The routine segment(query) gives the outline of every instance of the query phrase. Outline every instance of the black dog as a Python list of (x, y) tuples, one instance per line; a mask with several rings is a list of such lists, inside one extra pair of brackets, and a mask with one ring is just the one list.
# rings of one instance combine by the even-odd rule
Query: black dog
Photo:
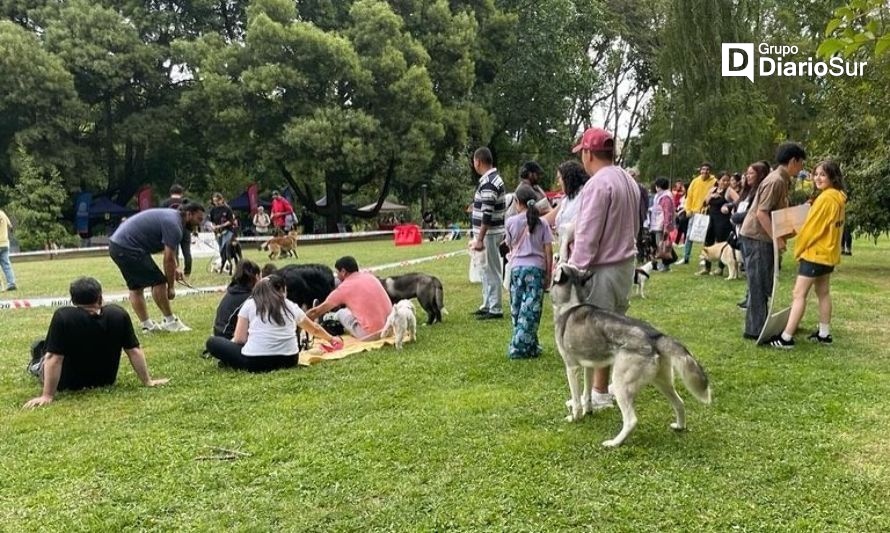
[(442, 313), (447, 311), (444, 307), (444, 295), (443, 286), (440, 280), (434, 276), (418, 273), (411, 273), (402, 275), (384, 278), (379, 278), (390, 299), (394, 303), (404, 299), (416, 298), (428, 316), (427, 325), (437, 322), (442, 322)]
[(222, 271), (226, 272), (231, 275), (239, 263), (243, 260), (242, 249), (239, 241), (234, 235), (227, 245), (225, 257), (226, 259), (222, 267)]
[(319, 264), (290, 264), (273, 271), (283, 277), (287, 288), (287, 298), (305, 310), (311, 308), (325, 300), (335, 288), (335, 284), (333, 272), (329, 267)]

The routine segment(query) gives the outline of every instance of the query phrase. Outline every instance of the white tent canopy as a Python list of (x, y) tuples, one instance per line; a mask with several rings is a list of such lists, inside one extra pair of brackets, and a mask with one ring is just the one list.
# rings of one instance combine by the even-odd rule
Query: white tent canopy
[[(403, 211), (407, 211), (409, 208), (406, 206), (385, 200), (381, 205), (379, 212), (382, 213), (391, 213)], [(361, 211), (371, 212), (378, 203), (374, 202), (358, 209)]]

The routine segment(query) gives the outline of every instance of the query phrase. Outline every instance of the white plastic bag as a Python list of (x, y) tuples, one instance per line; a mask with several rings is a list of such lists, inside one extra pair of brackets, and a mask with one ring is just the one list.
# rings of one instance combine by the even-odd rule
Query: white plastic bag
[(689, 224), (687, 239), (694, 242), (704, 243), (705, 241), (710, 219), (708, 215), (702, 214), (694, 214), (694, 215)]
[(470, 249), (469, 276), (470, 283), (482, 283), (483, 275), (487, 263), (486, 259), (485, 250), (479, 251)]

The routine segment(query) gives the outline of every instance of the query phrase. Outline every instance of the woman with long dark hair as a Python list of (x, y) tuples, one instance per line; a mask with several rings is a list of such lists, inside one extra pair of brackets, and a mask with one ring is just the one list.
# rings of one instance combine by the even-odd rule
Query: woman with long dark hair
[(255, 285), (262, 277), (260, 267), (254, 261), (244, 260), (238, 264), (224, 295), (217, 308), (213, 328), (213, 335), (227, 339), (231, 339), (234, 334), (237, 318), (237, 314), (243, 304), (250, 296)]
[(342, 339), (330, 335), (316, 323), (307, 317), (301, 309), (286, 298), (286, 284), (281, 276), (274, 274), (257, 282), (254, 287), (251, 296), (240, 308), (232, 341), (221, 337), (210, 337), (206, 344), (207, 351), (224, 365), (252, 372), (262, 372), (297, 366), (299, 349), (296, 332), (298, 326), (313, 336), (325, 340), (328, 344), (321, 347), (327, 351), (342, 348)]

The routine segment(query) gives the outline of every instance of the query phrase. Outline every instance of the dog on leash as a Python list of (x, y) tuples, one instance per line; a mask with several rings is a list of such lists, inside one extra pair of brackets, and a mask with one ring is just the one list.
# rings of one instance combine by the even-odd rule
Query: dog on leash
[[(707, 246), (702, 248), (699, 259), (703, 261), (717, 262), (718, 261), (728, 268), (728, 273), (727, 280), (732, 280), (739, 279), (739, 260), (738, 251), (734, 249), (726, 242), (722, 242)], [(722, 275), (722, 268), (720, 271), (714, 270), (710, 271), (712, 275)]]
[(379, 278), (392, 303), (417, 298), (420, 305), (425, 311), (427, 315), (427, 324), (430, 325), (436, 322), (442, 322), (442, 314), (448, 312), (444, 307), (444, 295), (443, 286), (440, 280), (434, 276), (418, 273), (409, 273), (404, 275)]
[(395, 347), (400, 350), (402, 349), (404, 340), (409, 336), (411, 341), (416, 342), (416, 335), (417, 325), (414, 306), (411, 300), (403, 299), (394, 304), (382, 330), (381, 337), (387, 337), (391, 330), (395, 337)]
[(212, 272), (221, 274), (224, 273), (231, 275), (236, 267), (243, 259), (242, 248), (236, 236), (233, 236), (227, 245), (225, 254), (226, 258), (224, 263), (221, 257), (216, 257), (213, 261), (211, 269)]
[(298, 239), (298, 232), (292, 229), (287, 235), (272, 237), (260, 246), (260, 250), (269, 251), (269, 258), (272, 260), (278, 260), (282, 255), (290, 256), (294, 258), (298, 258), (296, 251)]
[(657, 266), (657, 261), (649, 261), (636, 268), (635, 269), (633, 283), (640, 298), (645, 299), (645, 286), (650, 277), (651, 273)]
[[(623, 427), (614, 438), (602, 442), (603, 446), (614, 447), (622, 444), (638, 423), (633, 403), (639, 393), (650, 382), (668, 399), (674, 411), (675, 421), (669, 426), (675, 430), (683, 430), (686, 426), (684, 405), (674, 388), (673, 377), (674, 369), (679, 373), (687, 389), (699, 400), (706, 404), (711, 402), (711, 390), (706, 372), (679, 341), (660, 332), (648, 323), (603, 310), (584, 302), (585, 293), (584, 284), (591, 276), (563, 263), (556, 271), (550, 293), (554, 311), (556, 345), (565, 365), (571, 396), (569, 421), (578, 421), (591, 410), (590, 399), (593, 369), (613, 366), (611, 387), (622, 415)], [(585, 371), (585, 381), (582, 393), (578, 374), (582, 367)]]

